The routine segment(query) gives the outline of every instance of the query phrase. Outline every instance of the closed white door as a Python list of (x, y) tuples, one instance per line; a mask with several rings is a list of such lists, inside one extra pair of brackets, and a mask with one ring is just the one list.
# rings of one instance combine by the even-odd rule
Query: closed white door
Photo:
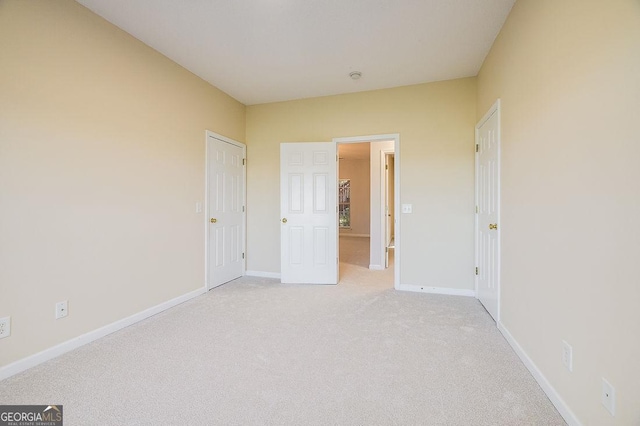
[(500, 152), (499, 103), (495, 104), (476, 128), (476, 263), (477, 267), (476, 276), (477, 297), (494, 319), (499, 321), (500, 273), (500, 225), (499, 221), (500, 195)]
[(332, 142), (321, 142), (317, 143), (281, 143), (280, 179), (281, 195), (281, 282), (286, 283), (315, 284), (338, 284), (337, 232), (337, 169), (336, 144)]
[(208, 187), (209, 238), (208, 245), (208, 288), (215, 287), (244, 275), (244, 196), (245, 192), (244, 171), (244, 145), (231, 141), (220, 139), (209, 134), (207, 139)]

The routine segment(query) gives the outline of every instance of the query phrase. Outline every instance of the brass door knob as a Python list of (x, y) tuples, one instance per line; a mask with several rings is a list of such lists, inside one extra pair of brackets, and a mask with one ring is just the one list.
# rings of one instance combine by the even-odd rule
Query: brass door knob
[(211, 218), (210, 221), (212, 223), (216, 223), (217, 221), (217, 219), (215, 218)]
[(490, 230), (494, 229), (492, 230), (497, 230), (498, 227), (497, 224), (489, 224), (489, 228)]
[(287, 223), (287, 219), (285, 218), (283, 218), (282, 221), (282, 223)]

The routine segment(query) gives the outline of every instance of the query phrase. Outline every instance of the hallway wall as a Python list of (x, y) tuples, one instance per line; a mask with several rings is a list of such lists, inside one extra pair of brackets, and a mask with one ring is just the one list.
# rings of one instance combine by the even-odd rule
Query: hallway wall
[(369, 235), (370, 231), (370, 174), (369, 170), (370, 166), (370, 160), (352, 160), (344, 159), (340, 161), (339, 169), (340, 179), (351, 179), (351, 229), (340, 229), (340, 234), (349, 235)]

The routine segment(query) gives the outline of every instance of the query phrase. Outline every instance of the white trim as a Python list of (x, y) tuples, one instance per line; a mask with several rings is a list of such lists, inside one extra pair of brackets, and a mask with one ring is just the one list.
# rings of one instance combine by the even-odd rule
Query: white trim
[(207, 290), (203, 287), (157, 305), (140, 312), (74, 338), (12, 363), (0, 368), (0, 381), (40, 364), (108, 335), (160, 313), (205, 293)]
[(210, 281), (209, 260), (209, 205), (209, 153), (208, 149), (210, 137), (230, 144), (241, 148), (243, 152), (243, 198), (242, 202), (244, 207), (242, 225), (242, 251), (245, 255), (243, 258), (242, 272), (241, 276), (246, 274), (246, 234), (247, 222), (246, 204), (247, 185), (246, 162), (246, 145), (242, 143), (208, 130), (205, 130), (205, 206), (204, 210), (205, 214), (204, 218), (205, 236), (205, 287), (209, 290), (215, 287), (209, 285)]
[(395, 154), (395, 150), (385, 150), (380, 150), (379, 166), (380, 192), (379, 196), (380, 204), (379, 208), (380, 220), (380, 232), (381, 244), (379, 247), (380, 256), (386, 269), (388, 262), (386, 261), (388, 254), (388, 249), (386, 237), (386, 224), (387, 220), (386, 203), (386, 172), (385, 168), (386, 162), (386, 154)]
[(346, 232), (341, 232), (340, 231), (339, 236), (351, 237), (368, 238), (370, 237), (370, 234), (353, 234)]
[[(399, 290), (401, 279), (400, 261), (401, 255), (401, 217), (400, 213), (401, 185), (400, 172), (401, 168), (400, 133), (395, 133), (391, 134), (386, 134), (362, 136), (346, 137), (333, 138), (333, 142), (335, 142), (337, 151), (337, 144), (342, 143), (382, 142), (387, 141), (394, 141), (394, 203), (394, 237), (395, 241), (394, 256), (394, 288)], [(370, 269), (374, 269), (377, 265), (370, 265)]]
[(351, 143), (374, 142), (378, 142), (394, 140), (398, 141), (399, 137), (399, 133), (394, 133), (392, 134), (387, 134), (373, 135), (363, 136), (345, 137), (333, 138), (333, 141), (337, 143)]
[(282, 278), (280, 273), (270, 272), (258, 271), (246, 270), (245, 273), (246, 276), (260, 277), (267, 278), (273, 278), (278, 279)]
[(370, 270), (385, 270), (385, 267), (382, 265), (376, 265), (370, 264), (369, 267)]
[(425, 293), (436, 294), (451, 295), (456, 296), (475, 297), (475, 291), (470, 289), (462, 289), (450, 288), (438, 287), (404, 284), (396, 286), (396, 290)]
[(492, 116), (495, 111), (500, 111), (501, 101), (499, 97), (485, 114), (478, 122), (474, 128), (478, 129)]
[[(498, 324), (501, 318), (501, 232), (502, 228), (501, 219), (501, 150), (502, 143), (501, 138), (501, 101), (499, 97), (476, 125), (474, 132), (474, 150), (478, 143), (478, 138), (479, 130), (482, 126), (494, 113), (497, 114), (497, 142), (498, 146), (497, 165), (498, 172), (497, 183), (498, 187), (497, 192), (497, 222), (499, 225), (496, 231), (498, 233), (497, 240), (497, 249), (498, 253), (497, 266), (497, 311), (495, 320)], [(477, 269), (479, 263), (478, 248), (478, 214), (474, 213), (474, 262)], [(474, 155), (475, 172), (474, 177), (475, 180), (474, 185), (475, 198), (474, 196), (475, 207), (479, 205), (478, 198), (478, 188), (479, 154), (477, 151)], [(478, 275), (474, 275), (474, 285), (475, 297), (478, 298)]]
[(531, 359), (504, 325), (503, 323), (497, 321), (497, 327), (512, 348), (524, 364), (550, 400), (569, 426), (581, 426), (582, 424), (566, 403), (544, 375)]

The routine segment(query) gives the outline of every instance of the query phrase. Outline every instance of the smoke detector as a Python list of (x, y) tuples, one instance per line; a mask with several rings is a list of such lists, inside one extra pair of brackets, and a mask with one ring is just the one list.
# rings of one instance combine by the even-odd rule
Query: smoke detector
[(349, 77), (350, 75), (351, 79), (356, 80), (360, 79), (362, 75), (362, 73), (358, 71), (354, 71), (349, 74)]

